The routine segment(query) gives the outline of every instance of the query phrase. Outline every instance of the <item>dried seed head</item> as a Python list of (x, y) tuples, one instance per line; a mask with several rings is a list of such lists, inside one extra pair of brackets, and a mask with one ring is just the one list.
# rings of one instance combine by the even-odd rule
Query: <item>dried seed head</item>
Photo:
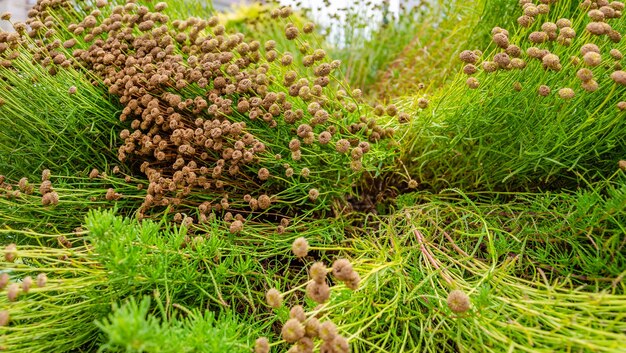
[(308, 196), (311, 201), (316, 201), (319, 196), (319, 191), (317, 189), (313, 188), (314, 189), (310, 189), (308, 193)]
[(586, 14), (594, 21), (603, 21), (605, 18), (605, 16), (603, 12), (596, 9), (594, 9), (590, 11)]
[(590, 43), (587, 43), (582, 46), (580, 50), (581, 54), (581, 55), (585, 56), (584, 55), (590, 52), (594, 52), (600, 54), (600, 50), (598, 46), (594, 44)]
[(626, 171), (626, 162), (625, 160), (620, 160), (618, 163), (619, 170), (620, 168), (622, 171)]
[(335, 147), (337, 152), (341, 153), (343, 154), (348, 152), (350, 147), (350, 143), (348, 140), (344, 139), (339, 139), (341, 140), (338, 140)]
[(610, 53), (611, 57), (615, 59), (616, 60), (622, 60), (623, 58), (623, 54), (617, 49), (611, 49)]
[(1, 273), (0, 276), (0, 291), (4, 289), (7, 285), (9, 282), (10, 278), (8, 274), (6, 273)]
[(419, 98), (417, 102), (419, 108), (424, 109), (426, 109), (427, 108), (429, 104), (429, 100), (425, 98)]
[(16, 259), (17, 255), (17, 247), (15, 243), (10, 243), (12, 244), (7, 245), (4, 250), (4, 257), (7, 262), (12, 263)]
[(488, 73), (495, 72), (498, 68), (498, 64), (492, 61), (484, 61), (482, 64), (483, 70)]
[(259, 337), (255, 342), (255, 347), (254, 349), (255, 353), (269, 353), (270, 351), (270, 345), (268, 339), (265, 337)]
[(262, 195), (258, 197), (258, 204), (259, 208), (264, 209), (266, 209), (270, 207), (271, 205), (271, 198), (267, 195)]
[(466, 64), (463, 68), (463, 72), (468, 75), (472, 75), (476, 73), (477, 71), (477, 69), (475, 65), (471, 64)]
[(600, 65), (602, 61), (602, 59), (601, 55), (595, 52), (589, 52), (585, 54), (584, 55), (583, 60), (586, 65), (593, 67)]
[(462, 313), (467, 312), (470, 308), (470, 298), (463, 291), (459, 290), (454, 290), (449, 293), (447, 300), (447, 304), (450, 309), (456, 313)]
[(266, 168), (261, 168), (260, 170), (259, 168), (258, 175), (259, 179), (264, 181), (268, 179), (270, 175), (270, 173), (268, 169)]
[(479, 86), (479, 81), (474, 77), (469, 77), (466, 82), (467, 86), (471, 89), (477, 89)]
[(602, 35), (607, 33), (610, 31), (610, 27), (607, 23), (603, 22), (592, 22), (588, 24), (587, 23), (586, 30), (592, 34), (597, 35)]
[(571, 39), (575, 38), (576, 34), (575, 30), (569, 27), (565, 27), (560, 30), (560, 36), (562, 36), (564, 38)]
[(565, 100), (569, 100), (575, 97), (575, 92), (570, 88), (561, 88), (558, 92), (559, 97)]
[(283, 326), (281, 332), (281, 336), (285, 341), (289, 343), (293, 343), (303, 337), (305, 332), (304, 327), (297, 319), (288, 319)]
[(296, 305), (290, 309), (290, 313), (289, 315), (291, 319), (295, 319), (302, 323), (304, 323), (306, 319), (306, 314), (304, 308), (300, 305)]
[(286, 37), (288, 40), (292, 40), (296, 38), (297, 37), (299, 33), (298, 29), (294, 26), (290, 26), (285, 29), (285, 33)]
[(348, 281), (353, 271), (352, 264), (346, 259), (339, 259), (335, 260), (332, 266), (332, 270), (333, 276), (342, 281)]
[(328, 271), (324, 263), (320, 262), (316, 262), (310, 267), (309, 274), (309, 275), (313, 281), (320, 283), (326, 282), (325, 281), (325, 279)]
[(306, 286), (306, 292), (308, 297), (314, 301), (318, 303), (322, 304), (326, 302), (330, 296), (330, 288), (325, 281), (320, 283), (313, 281)]
[(350, 275), (350, 277), (344, 282), (349, 289), (353, 290), (357, 290), (359, 286), (361, 280), (359, 274), (355, 271), (353, 271)]
[(332, 340), (331, 345), (332, 348), (335, 353), (349, 353), (350, 351), (350, 347), (348, 341), (345, 337), (338, 335)]
[(418, 187), (418, 182), (416, 180), (412, 179), (410, 179), (408, 183), (408, 187), (411, 189), (414, 189)]
[(557, 21), (556, 23), (558, 28), (562, 28), (571, 27), (572, 25), (571, 20), (570, 20), (566, 18), (562, 18), (558, 20)]
[(8, 326), (8, 325), (10, 321), (10, 315), (8, 310), (3, 310), (1, 311), (0, 312), (0, 327), (3, 327)]
[(9, 12), (3, 12), (0, 16), (0, 20), (10, 21), (12, 14)]
[(593, 79), (593, 72), (590, 70), (586, 68), (581, 68), (581, 69), (577, 71), (577, 76), (581, 81), (586, 82)]
[(544, 85), (541, 85), (538, 89), (538, 94), (541, 96), (545, 97), (549, 95), (551, 91), (551, 90), (548, 86)]
[(332, 137), (332, 136), (329, 131), (324, 131), (320, 133), (318, 137), (319, 142), (324, 145), (329, 143)]
[(44, 273), (40, 273), (36, 278), (36, 282), (38, 287), (42, 288), (43, 286), (44, 288), (47, 283), (47, 279), (48, 281), (47, 275)]
[(240, 233), (243, 229), (243, 222), (240, 220), (236, 220), (232, 222), (229, 228), (230, 233), (235, 234), (236, 234)]
[(19, 284), (16, 283), (12, 283), (11, 285), (10, 283), (7, 289), (7, 299), (11, 302), (15, 302), (13, 301), (17, 300), (19, 293)]
[(51, 206), (49, 205), (55, 206), (59, 204), (59, 196), (60, 195), (53, 191), (46, 194), (41, 197), (41, 204), (45, 206)]
[(532, 32), (529, 36), (529, 40), (533, 43), (543, 43), (547, 41), (548, 41), (549, 37), (548, 34), (542, 31), (535, 31), (537, 32)]
[(556, 71), (560, 71), (562, 67), (560, 63), (560, 59), (557, 55), (553, 54), (546, 54), (542, 59), (543, 66), (547, 69), (551, 69)]
[(558, 28), (557, 24), (550, 22), (544, 22), (541, 27), (542, 31), (543, 31), (549, 34), (550, 33), (556, 33)]
[(617, 103), (617, 106), (618, 110), (623, 111), (625, 111), (626, 109), (626, 101), (621, 101)]
[(24, 293), (28, 293), (33, 283), (33, 280), (31, 276), (27, 276), (23, 278), (22, 283), (22, 290)]
[(282, 301), (283, 299), (281, 294), (277, 289), (273, 288), (272, 288), (266, 292), (266, 301), (269, 306), (273, 308), (278, 308), (282, 305)]
[(610, 77), (616, 83), (620, 85), (626, 85), (626, 71), (619, 70), (612, 73)]
[(42, 172), (42, 181), (48, 181), (51, 175), (51, 173), (49, 169), (44, 169)]
[(499, 53), (494, 56), (494, 62), (496, 62), (500, 68), (507, 68), (507, 67), (510, 63), (510, 58), (508, 54), (504, 53)]
[(89, 174), (89, 178), (92, 179), (94, 179), (98, 177), (99, 176), (99, 172), (98, 169), (94, 168)]
[(585, 90), (589, 92), (593, 92), (597, 90), (599, 87), (598, 83), (595, 80), (591, 79), (592, 80), (585, 81), (581, 83), (581, 87)]
[(526, 15), (525, 15), (518, 17), (517, 21), (520, 26), (527, 28), (531, 26), (534, 21), (534, 18), (530, 16)]
[(308, 22), (310, 23), (306, 23), (303, 27), (303, 32), (308, 34), (313, 32), (315, 28), (315, 24), (312, 22)]
[(319, 328), (319, 337), (323, 340), (327, 342), (333, 341), (338, 334), (338, 331), (336, 325), (331, 321), (329, 320), (322, 323), (321, 324)]
[(307, 239), (303, 237), (298, 237), (300, 238), (295, 239), (293, 243), (292, 244), (292, 251), (296, 257), (302, 258), (303, 257), (307, 256), (308, 252), (309, 245)]
[(493, 35), (493, 42), (501, 48), (505, 49), (510, 45), (508, 36), (506, 34), (502, 33), (497, 33)]
[(520, 47), (516, 45), (509, 45), (506, 49), (506, 53), (512, 57), (516, 57), (514, 58), (520, 57), (522, 52)]
[(463, 50), (459, 55), (459, 57), (462, 61), (466, 63), (475, 64), (478, 60), (478, 59), (477, 55), (473, 52), (469, 50)]

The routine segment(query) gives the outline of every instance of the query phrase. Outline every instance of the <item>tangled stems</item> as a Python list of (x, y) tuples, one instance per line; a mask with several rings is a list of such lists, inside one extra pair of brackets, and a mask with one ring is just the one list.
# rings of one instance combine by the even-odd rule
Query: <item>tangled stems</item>
[[(393, 216), (368, 219), (367, 226), (379, 229), (375, 233), (350, 239), (351, 250), (346, 253), (363, 279), (360, 288), (350, 295), (346, 292), (335, 293), (321, 312), (348, 335), (355, 351), (369, 352), (483, 350), (495, 352), (511, 349), (529, 352), (563, 348), (615, 352), (624, 337), (620, 314), (626, 305), (622, 265), (606, 269), (595, 268), (591, 265), (609, 253), (619, 263), (623, 262), (620, 245), (613, 243), (613, 234), (621, 232), (619, 223), (612, 221), (624, 217), (614, 206), (624, 202), (623, 184), (608, 183), (576, 196), (539, 194), (520, 195), (523, 200), (501, 204), (476, 200), (453, 191), (439, 195), (419, 194), (401, 200), (405, 206)], [(470, 311), (455, 314), (448, 306), (445, 298), (454, 289), (467, 293), (471, 300)], [(572, 262), (557, 256), (570, 246), (581, 262), (572, 271)], [(585, 218), (578, 217), (592, 203), (597, 211)], [(609, 196), (598, 196), (602, 188)], [(568, 209), (567, 215), (554, 211)], [(586, 239), (590, 231), (594, 241)], [(601, 234), (591, 229), (605, 229)], [(596, 254), (596, 247), (603, 249)]]

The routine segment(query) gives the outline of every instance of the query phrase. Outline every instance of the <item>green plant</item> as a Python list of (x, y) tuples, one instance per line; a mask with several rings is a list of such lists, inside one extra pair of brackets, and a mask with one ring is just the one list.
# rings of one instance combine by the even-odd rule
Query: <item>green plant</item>
[[(484, 54), (464, 52), (465, 74), (459, 74), (451, 84), (434, 95), (428, 108), (419, 108), (418, 96), (404, 101), (400, 106), (406, 110), (411, 106), (417, 113), (408, 128), (401, 159), (408, 168), (408, 172), (424, 186), (438, 189), (449, 187), (496, 190), (533, 190), (577, 185), (582, 179), (599, 180), (613, 174), (626, 146), (620, 132), (623, 128), (623, 112), (616, 106), (623, 98), (626, 87), (611, 77), (620, 67), (617, 51), (624, 51), (623, 41), (617, 43), (617, 38), (624, 30), (623, 21), (607, 19), (613, 27), (610, 37), (593, 35), (587, 28), (589, 22), (588, 9), (578, 8), (567, 2), (559, 2), (548, 6), (548, 14), (541, 14), (526, 27), (517, 26), (507, 31), (496, 26), (491, 33), (506, 50), (502, 49), (493, 41)], [(588, 47), (603, 53), (603, 64), (589, 67), (582, 58)], [(582, 68), (592, 68), (595, 81), (582, 81), (576, 75)]]

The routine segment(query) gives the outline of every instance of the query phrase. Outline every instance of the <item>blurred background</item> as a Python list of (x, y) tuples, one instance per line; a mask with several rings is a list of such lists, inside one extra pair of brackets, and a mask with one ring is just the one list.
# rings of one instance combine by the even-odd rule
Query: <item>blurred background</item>
[[(28, 9), (37, 1), (35, 0), (0, 0), (0, 13), (8, 12), (12, 13), (15, 20), (25, 20)], [(5, 21), (0, 21), (0, 28), (5, 31), (12, 29), (9, 23)]]

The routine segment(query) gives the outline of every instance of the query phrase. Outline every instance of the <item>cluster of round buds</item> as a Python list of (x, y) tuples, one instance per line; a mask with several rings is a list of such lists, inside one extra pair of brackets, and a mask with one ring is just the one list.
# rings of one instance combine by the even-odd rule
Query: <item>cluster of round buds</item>
[(517, 23), (523, 27), (530, 27), (535, 21), (538, 16), (549, 13), (549, 5), (550, 1), (547, 1), (541, 4), (536, 5), (530, 0), (520, 0), (520, 4), (523, 10), (523, 15), (517, 18)]
[(463, 313), (467, 312), (470, 308), (471, 304), (469, 296), (460, 290), (452, 290), (448, 295), (447, 300), (447, 304), (451, 311), (455, 313)]
[(335, 278), (345, 283), (347, 287), (353, 290), (357, 289), (359, 285), (361, 280), (359, 275), (353, 268), (351, 263), (346, 259), (339, 259), (334, 261), (332, 268), (332, 273)]
[(593, 72), (589, 69), (585, 68), (580, 68), (577, 72), (576, 76), (581, 80), (581, 84), (582, 88), (589, 92), (593, 92), (597, 90), (598, 89), (598, 85), (597, 81), (594, 80)]
[(55, 192), (49, 179), (50, 175), (50, 171), (47, 169), (42, 172), (42, 182), (40, 186), (39, 190), (42, 195), (42, 206), (57, 205), (59, 202), (59, 196), (57, 192)]
[(587, 14), (591, 21), (586, 25), (586, 31), (594, 35), (600, 36), (604, 35), (608, 36), (610, 40), (616, 43), (621, 42), (621, 35), (618, 31), (614, 30), (610, 24), (605, 21), (612, 19), (616, 19), (621, 17), (624, 6), (623, 2), (615, 1), (609, 3), (603, 0), (595, 1), (586, 0), (581, 3), (581, 7), (588, 10)]
[(330, 295), (330, 288), (326, 280), (326, 276), (328, 272), (325, 265), (321, 262), (316, 262), (310, 267), (309, 274), (311, 281), (307, 284), (306, 289), (307, 296), (314, 301), (321, 304), (325, 303), (329, 299)]
[[(303, 307), (298, 304), (290, 309), (289, 318), (283, 325), (281, 329), (281, 338), (288, 343), (293, 344), (287, 353), (313, 353), (316, 344), (315, 340), (321, 340), (320, 352), (333, 353), (346, 353), (350, 352), (349, 344), (347, 339), (339, 334), (337, 326), (332, 321), (328, 320), (320, 322), (317, 317), (313, 316), (308, 317)], [(254, 344), (254, 353), (270, 353), (270, 345), (269, 340), (265, 337), (259, 337)]]
[[(290, 145), (294, 161), (302, 161), (305, 147), (316, 142), (333, 146), (336, 140), (349, 139), (351, 157), (359, 155), (359, 151), (353, 151), (363, 137), (373, 142), (391, 136), (392, 131), (366, 123), (367, 129), (354, 131), (333, 125), (345, 117), (345, 111), (356, 112), (360, 98), (359, 91), (347, 96), (355, 102), (340, 102), (328, 98), (325, 91), (331, 80), (329, 75), (340, 66), (340, 61), (330, 61), (323, 49), (306, 49), (309, 77), (300, 77), (301, 72), (288, 69), (297, 63), (289, 52), (280, 53), (275, 41), (268, 41), (265, 45), (253, 40), (248, 42), (242, 33), (228, 34), (215, 18), (171, 21), (162, 11), (167, 7), (161, 3), (151, 7), (130, 3), (125, 6), (107, 7), (83, 15), (78, 12), (72, 18), (49, 16), (48, 7), (38, 4), (29, 16), (28, 26), (42, 30), (52, 26), (72, 37), (53, 44), (55, 36), (39, 40), (31, 47), (35, 61), (54, 72), (68, 65), (90, 72), (99, 86), (103, 87), (122, 104), (120, 119), (128, 127), (118, 135), (123, 141), (117, 152), (120, 161), (136, 165), (148, 179), (146, 196), (139, 210), (139, 218), (143, 217), (153, 209), (173, 208), (175, 213), (188, 214), (189, 218), (177, 217), (179, 221), (203, 223), (211, 216), (244, 207), (253, 210), (278, 207), (269, 196), (262, 195), (243, 204), (227, 197), (229, 193), (236, 200), (253, 190), (272, 195), (280, 190), (282, 179), (268, 179), (273, 162), (266, 165), (268, 155), (276, 154), (262, 140), (268, 136), (257, 137), (246, 130), (253, 123), (255, 133), (263, 122), (271, 129), (299, 122), (311, 129), (297, 139), (302, 148)], [(315, 26), (309, 23), (302, 27), (289, 23), (284, 28), (287, 38), (294, 41), (303, 33), (313, 33)], [(200, 202), (192, 199), (200, 190), (216, 198), (204, 212), (197, 209)], [(302, 101), (319, 105), (311, 116), (293, 106)], [(281, 8), (271, 14), (284, 19), (292, 14), (291, 8)], [(362, 170), (362, 162), (353, 158), (349, 162), (352, 170)], [(59, 202), (53, 193), (44, 197), (46, 205)], [(242, 225), (240, 220), (231, 223), (231, 231), (238, 232)], [(108, 189), (107, 200), (114, 200), (122, 196)], [(318, 189), (310, 189), (309, 198), (315, 201), (319, 195)], [(308, 168), (298, 167), (301, 176), (313, 175)], [(392, 116), (398, 112), (390, 107), (387, 112)], [(100, 174), (94, 170), (89, 176), (93, 179)], [(268, 63), (274, 60), (281, 61), (278, 66)], [(259, 181), (268, 181), (262, 187), (258, 189)]]

